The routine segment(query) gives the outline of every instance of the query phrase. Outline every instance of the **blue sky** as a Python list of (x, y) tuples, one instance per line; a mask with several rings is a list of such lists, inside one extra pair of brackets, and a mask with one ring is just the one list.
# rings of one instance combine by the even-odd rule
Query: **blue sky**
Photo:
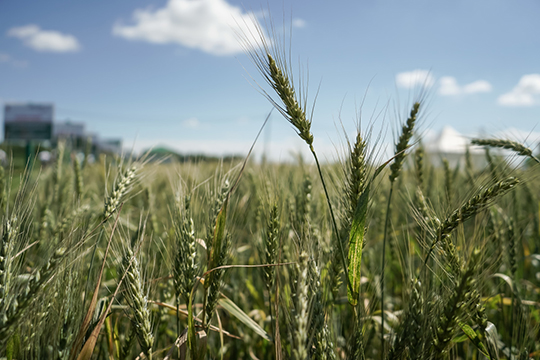
[[(423, 131), (436, 132), (448, 124), (466, 135), (483, 134), (496, 135), (510, 128), (514, 135), (529, 134), (529, 145), (540, 139), (540, 1), (530, 0), (517, 2), (492, 0), (464, 1), (281, 1), (277, 2), (222, 0), (159, 0), (70, 1), (64, 0), (0, 0), (0, 102), (26, 101), (55, 103), (57, 120), (85, 121), (88, 130), (106, 137), (122, 137), (128, 147), (135, 141), (135, 149), (162, 144), (187, 152), (226, 153), (247, 151), (271, 106), (259, 92), (250, 77), (268, 89), (234, 37), (235, 22), (263, 21), (262, 12), (268, 12), (280, 30), (284, 21), (288, 32), (292, 21), (292, 49), (294, 70), (300, 64), (309, 70), (309, 92), (312, 101), (320, 83), (313, 121), (315, 144), (329, 159), (342, 141), (340, 118), (346, 131), (353, 136), (358, 111), (363, 99), (362, 116), (364, 128), (374, 114), (383, 114), (375, 119), (375, 128), (387, 132), (384, 142), (391, 143), (393, 134), (422, 84), (428, 84), (428, 106), (423, 117)], [(286, 159), (291, 151), (303, 148), (290, 125), (276, 111), (258, 149), (267, 141), (274, 159)]]

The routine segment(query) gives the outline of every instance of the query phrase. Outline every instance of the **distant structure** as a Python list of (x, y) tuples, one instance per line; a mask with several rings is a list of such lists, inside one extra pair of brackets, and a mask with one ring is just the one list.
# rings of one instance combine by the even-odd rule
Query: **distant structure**
[(122, 139), (100, 139), (98, 143), (97, 144), (98, 148), (102, 151), (117, 153), (121, 153), (122, 151)]
[(37, 104), (29, 103), (27, 104), (6, 104), (4, 108), (4, 139), (8, 142), (24, 142), (33, 140), (50, 141), (52, 138), (52, 133), (54, 113), (54, 104)]
[(10, 103), (4, 105), (4, 141), (11, 144), (26, 145), (31, 142), (45, 143), (49, 146), (53, 146), (60, 140), (67, 141), (73, 149), (84, 150), (89, 140), (92, 146), (91, 153), (106, 152), (121, 153), (122, 149), (122, 139), (102, 139), (96, 134), (87, 133), (85, 127), (85, 123), (68, 120), (61, 122), (54, 121), (54, 105), (49, 103)]
[(54, 137), (58, 138), (60, 137), (65, 138), (69, 138), (73, 140), (85, 137), (85, 124), (80, 122), (73, 122), (69, 120), (63, 122), (55, 122), (53, 127), (53, 131)]
[(485, 167), (487, 163), (485, 155), (485, 151), (482, 147), (471, 145), (470, 139), (456, 131), (456, 130), (449, 126), (445, 126), (438, 135), (424, 144), (425, 151), (430, 157), (432, 165), (441, 166), (443, 157), (447, 159), (451, 167), (456, 167), (458, 164), (465, 165), (465, 155), (468, 147), (472, 164), (474, 167), (481, 168)]

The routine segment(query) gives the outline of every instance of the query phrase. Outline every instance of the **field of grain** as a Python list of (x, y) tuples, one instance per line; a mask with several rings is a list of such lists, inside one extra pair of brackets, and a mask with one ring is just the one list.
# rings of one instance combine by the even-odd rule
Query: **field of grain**
[[(441, 168), (434, 167), (415, 129), (425, 107), (421, 95), (404, 116), (392, 158), (376, 161), (378, 149), (367, 131), (348, 135), (347, 148), (340, 163), (320, 165), (309, 116), (281, 53), (270, 47), (250, 54), (272, 89), (271, 100), (310, 150), (314, 163), (278, 164), (246, 162), (207, 162), (163, 163), (146, 155), (139, 158), (102, 156), (94, 165), (81, 162), (61, 142), (53, 165), (14, 176), (9, 166), (0, 169), (0, 208), (2, 223), (0, 245), (0, 356), (10, 359), (303, 359), (522, 359), (539, 357), (540, 286), (539, 161), (525, 145), (502, 139), (477, 139), (472, 142), (485, 147), (489, 166), (476, 169), (468, 157), (453, 169), (445, 160)], [(505, 148), (514, 154), (504, 158), (489, 150)]]

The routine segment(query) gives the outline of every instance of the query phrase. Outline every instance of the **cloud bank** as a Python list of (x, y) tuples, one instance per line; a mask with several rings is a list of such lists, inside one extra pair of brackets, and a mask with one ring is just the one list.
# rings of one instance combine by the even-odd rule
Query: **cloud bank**
[(32, 24), (24, 26), (11, 28), (6, 35), (22, 40), (25, 45), (37, 51), (44, 52), (54, 52), (58, 53), (73, 52), (79, 51), (81, 47), (77, 39), (72, 35), (62, 33), (57, 31), (49, 30), (42, 30), (39, 26)]
[(150, 8), (144, 9), (138, 9), (133, 12), (133, 24), (125, 24), (119, 21), (115, 24), (112, 31), (114, 35), (126, 39), (136, 41), (143, 41), (155, 44), (179, 44), (189, 48), (201, 50), (209, 54), (221, 56), (232, 55), (243, 52), (242, 44), (238, 39), (238, 34), (243, 34), (248, 37), (257, 36), (259, 24), (254, 14), (243, 12), (240, 7), (231, 5), (224, 0), (169, 0), (165, 7), (154, 9)]
[(431, 87), (435, 82), (434, 78), (428, 70), (417, 69), (412, 71), (399, 73), (396, 76), (396, 83), (398, 87), (407, 88), (411, 89), (417, 87)]
[(509, 92), (498, 97), (498, 104), (505, 106), (531, 106), (540, 104), (540, 74), (529, 74), (521, 77), (517, 85)]
[(439, 89), (439, 94), (445, 96), (452, 96), (466, 94), (471, 94), (488, 92), (492, 91), (492, 85), (488, 82), (484, 80), (478, 80), (463, 86), (460, 86), (457, 82), (456, 78), (449, 76), (444, 76), (439, 81), (440, 86)]

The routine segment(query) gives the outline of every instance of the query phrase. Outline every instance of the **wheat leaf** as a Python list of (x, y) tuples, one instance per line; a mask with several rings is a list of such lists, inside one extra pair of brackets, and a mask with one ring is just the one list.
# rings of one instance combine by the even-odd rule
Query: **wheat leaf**
[(361, 263), (365, 232), (365, 227), (370, 188), (370, 184), (368, 184), (360, 196), (355, 212), (350, 231), (349, 238), (348, 267), (348, 272), (350, 287), (348, 287), (347, 295), (349, 303), (354, 306), (357, 306), (361, 282)]
[(261, 328), (259, 324), (258, 324), (251, 318), (231, 300), (227, 298), (222, 298), (218, 301), (221, 306), (240, 321), (251, 329), (257, 334), (263, 338), (268, 341), (272, 341), (272, 339), (265, 330)]
[(361, 263), (366, 227), (366, 221), (370, 190), (372, 184), (376, 178), (382, 171), (393, 159), (393, 158), (378, 167), (375, 171), (370, 181), (366, 186), (359, 198), (353, 219), (352, 220), (349, 236), (348, 267), (348, 271), (349, 285), (347, 289), (347, 295), (349, 303), (353, 306), (357, 306), (361, 282)]

